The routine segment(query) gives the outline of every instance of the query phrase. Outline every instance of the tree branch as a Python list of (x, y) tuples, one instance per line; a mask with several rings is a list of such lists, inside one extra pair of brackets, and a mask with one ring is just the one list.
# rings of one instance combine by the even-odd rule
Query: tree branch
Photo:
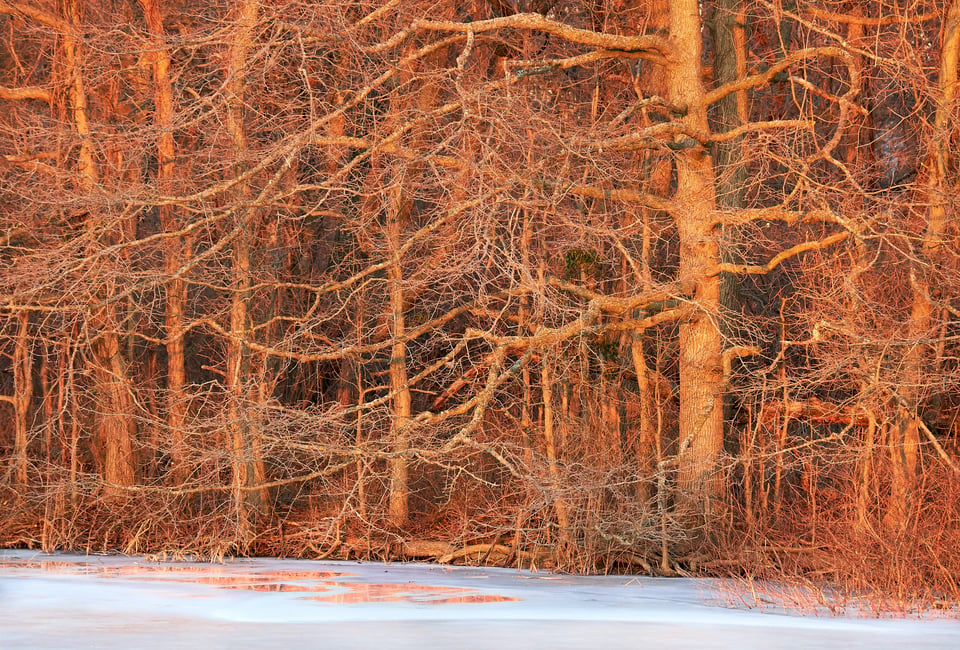
[[(855, 67), (850, 64), (850, 54), (841, 48), (833, 47), (821, 47), (819, 48), (807, 48), (799, 50), (782, 59), (763, 72), (725, 84), (707, 93), (704, 97), (703, 104), (710, 105), (733, 93), (759, 87), (768, 83), (780, 73), (784, 71), (794, 64), (807, 59), (821, 57), (836, 57), (848, 62), (848, 69), (852, 70), (852, 75), (856, 75)], [(859, 76), (852, 76), (850, 81), (851, 87), (858, 87)]]
[(801, 253), (812, 250), (819, 250), (844, 240), (850, 236), (850, 232), (840, 232), (821, 240), (804, 242), (796, 245), (780, 253), (774, 257), (765, 265), (746, 265), (727, 263), (718, 263), (709, 274), (711, 277), (723, 272), (740, 274), (759, 275), (769, 273), (784, 261)]
[(667, 38), (652, 35), (628, 36), (601, 33), (570, 26), (534, 13), (525, 13), (508, 16), (465, 23), (449, 21), (440, 21), (418, 20), (413, 23), (410, 31), (446, 31), (479, 33), (506, 28), (533, 30), (544, 32), (574, 43), (608, 50), (635, 53), (646, 59), (662, 63), (677, 51)]
[(774, 120), (758, 122), (749, 122), (721, 133), (714, 134), (710, 137), (710, 141), (716, 143), (725, 142), (736, 139), (747, 133), (767, 130), (782, 129), (804, 129), (812, 131), (815, 125), (814, 121), (810, 120)]
[(69, 24), (58, 17), (43, 10), (26, 3), (20, 2), (6, 2), (0, 1), (0, 14), (13, 15), (20, 15), (28, 17), (61, 33), (65, 33), (69, 32), (71, 28)]
[(4, 86), (0, 86), (0, 99), (13, 101), (22, 100), (37, 100), (50, 102), (52, 97), (51, 92), (45, 88), (33, 86), (28, 87), (12, 88)]
[[(818, 19), (844, 24), (856, 24), (874, 27), (891, 25), (914, 24), (932, 20), (940, 16), (940, 12), (933, 11), (913, 16), (899, 15), (871, 17), (837, 13), (811, 6), (803, 9), (804, 13)], [(884, 5), (877, 3), (880, 8)]]

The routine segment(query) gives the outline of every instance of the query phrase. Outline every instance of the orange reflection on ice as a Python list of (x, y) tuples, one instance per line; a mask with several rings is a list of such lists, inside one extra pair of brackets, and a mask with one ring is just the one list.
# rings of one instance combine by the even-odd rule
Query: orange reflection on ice
[(75, 562), (52, 560), (39, 560), (35, 561), (19, 560), (10, 560), (0, 559), (0, 568), (37, 570), (48, 571), (61, 571), (70, 570), (83, 572), (88, 571), (89, 563), (85, 562)]
[(305, 599), (328, 603), (341, 604), (380, 602), (404, 602), (432, 604), (479, 603), (515, 601), (519, 599), (496, 595), (480, 594), (471, 589), (457, 587), (404, 584), (331, 583), (330, 585), (346, 589), (346, 591), (320, 596), (309, 596)]
[[(120, 566), (107, 566), (95, 568), (95, 573), (102, 577), (144, 577), (153, 578), (158, 575), (170, 574), (175, 575), (208, 573), (212, 570), (208, 567), (193, 566), (159, 565), (122, 565)], [(178, 578), (170, 578), (175, 580)]]
[(262, 579), (258, 576), (253, 574), (242, 574), (238, 575), (213, 575), (201, 576), (193, 578), (171, 579), (180, 582), (186, 582), (226, 587), (231, 587), (235, 585), (243, 585), (260, 582), (269, 582), (272, 580), (266, 579)]
[(429, 604), (463, 604), (505, 602), (516, 602), (522, 600), (519, 598), (503, 596), (496, 594), (480, 594), (473, 595), (450, 597), (446, 598), (417, 601)]
[(283, 570), (256, 574), (259, 577), (272, 577), (278, 579), (289, 580), (327, 579), (341, 577), (351, 577), (356, 575), (348, 572), (326, 571), (300, 571)]
[(247, 570), (243, 567), (228, 567), (193, 565), (135, 565), (97, 566), (88, 562), (79, 561), (75, 562), (56, 560), (9, 560), (0, 558), (0, 569), (16, 569), (50, 571), (81, 574), (107, 578), (118, 577), (132, 577), (175, 582), (186, 582), (224, 586), (243, 584), (275, 583), (286, 580), (326, 580), (339, 577), (349, 577), (354, 575), (346, 572), (297, 570), (283, 570), (267, 572), (259, 572), (255, 570)]
[(324, 602), (345, 603), (379, 602), (392, 601), (409, 601), (413, 599), (438, 595), (468, 594), (476, 593), (471, 590), (454, 587), (447, 587), (407, 584), (353, 583), (345, 582), (334, 585), (347, 591), (320, 597), (311, 597), (310, 599)]
[[(88, 575), (105, 578), (128, 577), (161, 581), (209, 585), (224, 589), (237, 589), (273, 593), (312, 593), (324, 595), (304, 596), (305, 599), (334, 604), (386, 602), (405, 602), (419, 604), (469, 604), (517, 601), (521, 599), (493, 594), (484, 594), (469, 588), (412, 584), (341, 582), (335, 578), (352, 577), (356, 574), (331, 571), (285, 570), (262, 572), (241, 567), (216, 567), (197, 565), (135, 565), (101, 566), (81, 561), (0, 559), (0, 568), (50, 571)], [(209, 594), (184, 594), (182, 598), (208, 598)]]
[(329, 587), (322, 585), (305, 585), (285, 583), (267, 582), (259, 582), (248, 584), (240, 584), (225, 586), (222, 588), (238, 589), (242, 589), (261, 592), (322, 592), (329, 591)]
[[(286, 584), (281, 581), (288, 580), (306, 581), (311, 580), (321, 580), (325, 583), (330, 578), (351, 575), (345, 573), (341, 574), (333, 572), (269, 572), (265, 573), (205, 576), (187, 579), (181, 581), (213, 585), (225, 588), (251, 589), (261, 591), (270, 591), (271, 589), (261, 589), (256, 587), (266, 585)], [(294, 589), (294, 585), (290, 585), (288, 591), (299, 590), (312, 590), (306, 587)], [(326, 589), (317, 587), (311, 589), (319, 591)], [(283, 589), (272, 589), (275, 591), (283, 591)]]
[(121, 567), (105, 567), (96, 573), (106, 577), (116, 576), (135, 577), (161, 581), (193, 583), (229, 587), (236, 585), (275, 583), (284, 580), (321, 580), (352, 575), (347, 573), (327, 571), (303, 571), (243, 572), (234, 573), (227, 569), (198, 566), (123, 566)]

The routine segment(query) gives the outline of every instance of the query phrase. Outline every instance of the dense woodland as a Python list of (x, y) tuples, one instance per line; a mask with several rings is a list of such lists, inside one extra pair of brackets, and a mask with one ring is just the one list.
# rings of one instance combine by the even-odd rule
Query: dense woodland
[(926, 599), (960, 598), (960, 233), (958, 222), (960, 0), (471, 0), (0, 0), (0, 545), (187, 555), (266, 554), (305, 557), (420, 558), (571, 570), (790, 576)]

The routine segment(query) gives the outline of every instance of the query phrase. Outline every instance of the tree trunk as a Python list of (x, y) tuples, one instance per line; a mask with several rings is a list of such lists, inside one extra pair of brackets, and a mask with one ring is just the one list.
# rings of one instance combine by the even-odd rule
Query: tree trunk
[[(718, 0), (715, 4), (711, 30), (713, 37), (713, 79), (716, 87), (747, 76), (745, 50), (746, 46), (743, 22), (745, 18), (741, 0)], [(715, 150), (717, 201), (719, 205), (730, 208), (740, 208), (743, 204), (743, 195), (747, 180), (746, 153), (742, 136), (729, 141), (717, 143)], [(715, 103), (717, 131), (724, 132), (739, 126), (749, 120), (747, 91), (743, 90), (728, 95)]]
[(653, 495), (653, 476), (656, 459), (656, 434), (654, 422), (654, 399), (644, 349), (644, 333), (640, 331), (634, 331), (631, 336), (630, 348), (633, 365), (637, 377), (639, 408), (637, 451), (641, 474), (637, 498), (644, 503), (649, 502)]
[(563, 551), (570, 552), (572, 541), (568, 508), (561, 492), (562, 486), (558, 457), (555, 430), (555, 420), (553, 404), (553, 390), (554, 384), (552, 363), (550, 359), (550, 350), (545, 350), (542, 355), (541, 374), (541, 383), (543, 402), (543, 432), (551, 484), (550, 486), (559, 530), (559, 538)]
[(404, 455), (409, 447), (407, 427), (412, 413), (411, 396), (408, 384), (406, 344), (402, 339), (405, 332), (403, 274), (398, 252), (402, 227), (398, 213), (400, 205), (393, 205), (389, 208), (388, 221), (388, 234), (393, 262), (388, 268), (388, 278), (390, 285), (391, 334), (393, 340), (389, 370), (392, 407), (391, 429), (393, 444), (389, 463), (390, 477), (389, 506), (389, 519), (392, 525), (401, 528), (407, 524), (409, 513), (409, 475), (408, 458)]
[(29, 436), (29, 413), (33, 394), (32, 355), (29, 344), (29, 311), (23, 309), (18, 316), (18, 328), (13, 358), (15, 423), (14, 459), (16, 484), (20, 487), (27, 487), (29, 460), (28, 454)]
[(930, 296), (931, 280), (942, 259), (947, 218), (947, 177), (949, 166), (949, 127), (957, 91), (960, 56), (960, 1), (955, 0), (950, 7), (944, 23), (938, 84), (940, 93), (934, 119), (934, 130), (927, 168), (926, 193), (927, 212), (922, 240), (922, 267), (911, 268), (912, 304), (908, 335), (914, 343), (905, 356), (898, 408), (898, 422), (889, 431), (892, 474), (890, 503), (884, 519), (889, 528), (901, 530), (908, 524), (915, 500), (919, 446), (920, 409), (925, 377), (937, 372), (939, 359), (930, 359), (932, 348), (924, 339), (929, 339), (936, 328), (934, 304)]
[[(92, 359), (98, 391), (101, 398), (95, 418), (96, 440), (100, 450), (101, 472), (109, 494), (119, 494), (118, 488), (133, 485), (136, 480), (136, 461), (134, 451), (136, 428), (133, 399), (130, 393), (125, 363), (121, 356), (120, 336), (117, 331), (116, 303), (97, 309), (94, 319), (98, 333), (92, 347)], [(81, 29), (80, 3), (72, 0), (68, 7), (70, 28), (62, 33), (65, 69), (69, 85), (69, 96), (75, 128), (80, 141), (77, 157), (77, 184), (82, 193), (95, 193), (99, 178), (88, 115), (88, 105), (83, 76), (77, 57), (77, 43), (72, 34), (72, 29)], [(104, 233), (95, 232), (99, 226), (98, 215), (90, 215), (87, 226), (98, 240)]]
[[(655, 415), (657, 402), (645, 351), (647, 335), (646, 330), (634, 330), (630, 335), (630, 351), (638, 386), (639, 415), (637, 442), (637, 453), (641, 476), (637, 497), (639, 501), (646, 503), (654, 499), (658, 483), (655, 479), (661, 457)], [(646, 151), (641, 154), (641, 164), (646, 172), (647, 191), (658, 196), (669, 196), (673, 167), (671, 159), (655, 151)], [(641, 258), (639, 272), (635, 278), (637, 286), (647, 288), (655, 285), (651, 271), (651, 254), (655, 238), (655, 211), (644, 206), (640, 211), (642, 226)], [(664, 66), (647, 64), (642, 67), (636, 83), (648, 95), (667, 96)], [(648, 29), (666, 31), (669, 27), (669, 2), (665, 0), (653, 0), (647, 19)], [(649, 128), (653, 123), (645, 108), (641, 115), (640, 127)]]
[[(722, 483), (717, 464), (724, 437), (722, 350), (721, 334), (718, 326), (719, 304), (719, 279), (712, 271), (720, 261), (718, 240), (713, 221), (716, 210), (714, 175), (711, 157), (702, 145), (683, 138), (676, 159), (676, 201), (681, 207), (673, 215), (677, 226), (680, 243), (680, 278), (695, 281), (697, 312), (680, 326), (680, 407), (679, 424), (680, 438), (678, 483), (682, 501), (694, 511), (704, 515), (710, 515), (712, 498), (721, 495)], [(692, 132), (709, 133), (701, 74), (701, 24), (698, 1), (694, 0), (676, 0), (670, 4), (670, 34), (679, 52), (667, 62), (668, 99), (674, 104), (688, 107), (684, 122)]]
[[(405, 296), (402, 260), (400, 254), (403, 232), (409, 220), (413, 202), (411, 188), (420, 174), (419, 165), (410, 163), (408, 167), (398, 174), (391, 174), (394, 188), (388, 195), (386, 210), (386, 234), (388, 246), (387, 252), (391, 260), (387, 269), (390, 297), (389, 303), (392, 345), (389, 371), (392, 400), (391, 435), (393, 442), (389, 464), (390, 481), (389, 494), (389, 522), (396, 527), (403, 528), (409, 521), (409, 433), (408, 428), (412, 414), (411, 392), (408, 383), (406, 343), (402, 339), (405, 333)], [(394, 113), (388, 121), (394, 125), (402, 123), (404, 110), (413, 108), (422, 115), (435, 107), (441, 86), (427, 76), (419, 81), (415, 105), (411, 107), (399, 98), (391, 102), (391, 109)], [(449, 47), (443, 47), (424, 61), (429, 65), (439, 67), (444, 63)], [(412, 132), (411, 144), (414, 151), (424, 146), (427, 134), (421, 127)], [(400, 79), (409, 83), (415, 76), (412, 62), (400, 71)]]
[[(230, 320), (227, 350), (226, 382), (228, 405), (227, 410), (231, 434), (233, 458), (232, 465), (234, 495), (242, 534), (247, 534), (251, 516), (261, 510), (267, 502), (266, 490), (258, 486), (265, 481), (264, 463), (257, 453), (260, 447), (255, 423), (250, 418), (248, 401), (250, 357), (246, 344), (248, 333), (248, 305), (251, 295), (250, 241), (253, 234), (255, 207), (243, 204), (251, 197), (247, 183), (241, 183), (238, 189), (240, 206), (238, 211), (239, 231), (233, 242), (232, 257), (233, 284), (230, 305)], [(237, 19), (237, 30), (228, 48), (227, 56), (225, 92), (227, 101), (226, 129), (231, 138), (236, 155), (243, 157), (247, 148), (244, 101), (248, 56), (259, 11), (259, 0), (247, 0), (240, 7)], [(234, 172), (239, 176), (244, 172), (241, 164)]]
[(126, 365), (121, 355), (120, 338), (108, 322), (103, 324), (108, 328), (94, 344), (95, 374), (99, 394), (103, 396), (97, 415), (97, 432), (101, 453), (101, 471), (109, 494), (118, 495), (123, 492), (119, 488), (135, 485), (137, 463), (134, 445), (136, 434), (136, 422), (134, 418), (134, 405), (127, 376)]
[[(170, 473), (173, 484), (182, 483), (189, 474), (185, 437), (186, 381), (184, 342), (184, 311), (187, 299), (187, 284), (176, 275), (182, 265), (184, 243), (182, 237), (174, 234), (179, 228), (178, 214), (173, 206), (163, 204), (158, 207), (162, 229), (167, 233), (164, 252), (164, 270), (168, 277), (166, 288), (165, 317), (167, 368), (166, 418), (170, 436)], [(165, 33), (158, 0), (140, 0), (148, 30), (152, 38), (151, 53), (153, 72), (157, 159), (157, 190), (161, 195), (172, 193), (176, 173), (173, 128), (173, 94), (170, 73), (170, 55), (164, 44)]]
[[(745, 17), (742, 0), (719, 0), (715, 5), (711, 29), (713, 40), (713, 82), (716, 87), (747, 77), (744, 26)], [(741, 136), (728, 141), (716, 143), (713, 150), (716, 181), (717, 205), (727, 209), (741, 209), (748, 178), (747, 162), (749, 153)], [(725, 132), (740, 126), (748, 121), (748, 98), (745, 89), (723, 97), (714, 104), (717, 132)], [(725, 313), (736, 314), (742, 310), (739, 285), (740, 279), (737, 274), (720, 273), (720, 303)], [(726, 242), (720, 256), (724, 262), (743, 263), (737, 243)], [(722, 336), (737, 337), (738, 331), (736, 319), (723, 318), (720, 322)], [(732, 408), (731, 399), (726, 399), (725, 414), (729, 414)]]

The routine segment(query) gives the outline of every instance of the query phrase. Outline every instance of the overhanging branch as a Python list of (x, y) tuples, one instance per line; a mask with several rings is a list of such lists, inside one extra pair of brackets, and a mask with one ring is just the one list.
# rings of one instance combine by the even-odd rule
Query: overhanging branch
[(807, 48), (799, 50), (780, 60), (762, 72), (723, 85), (705, 94), (703, 101), (704, 105), (710, 105), (733, 93), (760, 87), (770, 82), (779, 74), (798, 62), (812, 58), (825, 57), (834, 57), (844, 60), (851, 75), (849, 81), (851, 90), (859, 90), (859, 75), (849, 53), (842, 48), (832, 47), (821, 47), (819, 48)]
[(850, 232), (840, 232), (820, 240), (803, 242), (779, 253), (764, 265), (752, 265), (725, 263), (717, 264), (709, 274), (711, 277), (723, 272), (738, 274), (759, 275), (769, 273), (784, 261), (801, 253), (813, 250), (819, 250), (830, 246), (846, 239), (850, 236)]
[(638, 54), (642, 58), (662, 63), (675, 52), (675, 47), (664, 37), (651, 35), (631, 36), (602, 33), (570, 26), (535, 13), (525, 13), (508, 16), (465, 23), (449, 21), (419, 20), (413, 23), (410, 31), (448, 31), (465, 33), (469, 32), (478, 33), (507, 28), (533, 30), (551, 34), (570, 42), (598, 48)]
[(0, 99), (16, 101), (19, 100), (37, 100), (49, 102), (52, 96), (50, 91), (45, 88), (32, 86), (15, 88), (0, 86)]

